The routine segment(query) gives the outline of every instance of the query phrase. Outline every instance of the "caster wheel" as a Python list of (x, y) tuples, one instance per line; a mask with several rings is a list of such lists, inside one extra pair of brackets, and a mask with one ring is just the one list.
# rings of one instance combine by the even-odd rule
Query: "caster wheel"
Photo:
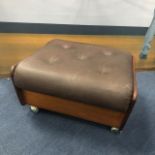
[(34, 106), (30, 106), (31, 111), (35, 113), (38, 113), (39, 112), (39, 108)]
[(111, 132), (116, 133), (120, 133), (120, 132), (119, 128), (113, 127), (111, 127)]
[(10, 78), (7, 78), (8, 81), (10, 81)]

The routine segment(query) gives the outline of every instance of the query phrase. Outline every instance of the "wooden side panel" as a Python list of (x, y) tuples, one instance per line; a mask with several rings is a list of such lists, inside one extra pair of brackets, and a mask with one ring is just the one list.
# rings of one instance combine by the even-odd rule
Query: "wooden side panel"
[(120, 127), (125, 114), (121, 112), (118, 112), (107, 109), (104, 108), (86, 104), (62, 99), (55, 97), (43, 94), (27, 91), (23, 91), (22, 94), (23, 94), (23, 98), (26, 104), (33, 105), (43, 109), (49, 110), (65, 114), (73, 116), (87, 120), (102, 124), (110, 126), (114, 126), (118, 128)]
[(152, 47), (150, 51), (150, 53), (147, 60), (140, 60), (139, 57), (139, 53), (141, 49), (143, 44), (144, 38), (143, 36), (108, 36), (106, 35), (102, 36), (98, 36), (92, 35), (94, 36), (80, 35), (69, 35), (39, 34), (22, 34), (10, 33), (12, 34), (6, 33), (0, 33), (0, 76), (7, 76), (9, 75), (11, 66), (15, 64), (21, 60), (31, 55), (37, 50), (46, 44), (49, 40), (56, 39), (61, 39), (80, 42), (87, 43), (110, 46), (116, 48), (130, 52), (134, 56), (136, 64), (136, 69), (155, 69), (155, 38), (152, 43)]

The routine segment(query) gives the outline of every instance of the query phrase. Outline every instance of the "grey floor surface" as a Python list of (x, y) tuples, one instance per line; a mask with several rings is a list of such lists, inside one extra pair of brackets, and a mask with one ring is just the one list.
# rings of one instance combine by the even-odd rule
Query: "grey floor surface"
[(155, 72), (141, 72), (137, 74), (139, 93), (138, 100), (125, 128), (123, 133), (116, 135), (109, 132), (108, 128), (103, 126), (73, 118), (69, 117), (64, 117), (63, 115), (59, 115), (55, 113), (45, 111), (41, 111), (37, 114), (32, 113), (27, 106), (22, 106), (20, 105), (12, 85), (12, 81), (5, 79), (0, 79), (0, 155), (155, 155)]

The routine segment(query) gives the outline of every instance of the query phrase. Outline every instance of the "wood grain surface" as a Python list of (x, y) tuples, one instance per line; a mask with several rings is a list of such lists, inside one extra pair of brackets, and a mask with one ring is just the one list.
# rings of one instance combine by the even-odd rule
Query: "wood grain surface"
[(94, 36), (82, 35), (65, 35), (43, 34), (30, 34), (4, 33), (0, 33), (0, 76), (8, 76), (10, 73), (10, 67), (28, 56), (31, 55), (37, 50), (46, 44), (49, 40), (56, 39), (60, 39), (74, 41), (86, 43), (90, 43), (95, 44), (109, 46), (122, 50), (126, 52), (130, 52), (134, 56), (136, 63), (136, 69), (139, 70), (150, 70), (155, 69), (155, 40), (153, 41), (151, 50), (147, 60), (140, 60), (139, 57), (139, 53), (141, 49), (143, 44), (144, 38), (143, 36), (109, 36), (105, 35), (99, 36), (92, 35)]
[(22, 91), (24, 102), (27, 104), (31, 105), (44, 109), (60, 113), (81, 118), (86, 120), (95, 122), (100, 124), (117, 127), (118, 128), (120, 128), (121, 125), (125, 115), (125, 113), (117, 111), (109, 110), (111, 109), (106, 109), (102, 107), (96, 106), (90, 104), (86, 104), (69, 100), (67, 100), (59, 98), (52, 96), (47, 95), (29, 91), (24, 90)]

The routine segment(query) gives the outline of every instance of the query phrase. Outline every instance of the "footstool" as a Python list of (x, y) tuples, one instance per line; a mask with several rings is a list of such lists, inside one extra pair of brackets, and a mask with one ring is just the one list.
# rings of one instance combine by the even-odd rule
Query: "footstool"
[(49, 42), (42, 48), (31, 56), (20, 62), (12, 68), (12, 80), (21, 103), (23, 105), (27, 104), (31, 106), (32, 111), (36, 112), (39, 108), (73, 116), (105, 125), (110, 126), (113, 131), (117, 131), (122, 130), (133, 108), (137, 95), (137, 89), (136, 85), (134, 63), (133, 58), (130, 54), (108, 47), (86, 44), (60, 40), (54, 40)]

